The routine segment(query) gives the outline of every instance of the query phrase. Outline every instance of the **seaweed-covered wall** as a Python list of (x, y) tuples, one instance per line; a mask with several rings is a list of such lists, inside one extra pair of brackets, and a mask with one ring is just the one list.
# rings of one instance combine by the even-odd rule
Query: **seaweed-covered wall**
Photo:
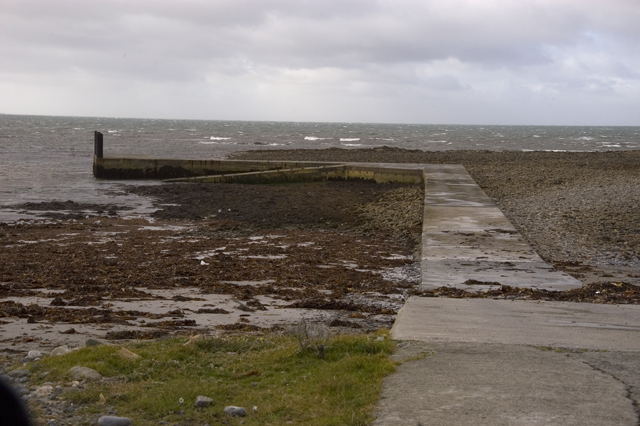
[(95, 178), (104, 179), (169, 179), (224, 174), (254, 172), (295, 168), (314, 167), (334, 164), (321, 162), (289, 162), (229, 160), (194, 160), (138, 158), (134, 157), (122, 158), (109, 157), (101, 158), (94, 156), (93, 173)]

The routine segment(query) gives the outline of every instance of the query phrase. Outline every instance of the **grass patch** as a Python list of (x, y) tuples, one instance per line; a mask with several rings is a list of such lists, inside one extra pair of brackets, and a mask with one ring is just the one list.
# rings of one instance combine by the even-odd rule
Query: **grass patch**
[[(87, 414), (104, 414), (107, 406), (115, 408), (120, 416), (130, 417), (135, 425), (157, 425), (159, 421), (189, 425), (216, 424), (276, 425), (367, 425), (373, 420), (372, 413), (379, 396), (383, 378), (394, 371), (396, 364), (388, 358), (396, 348), (385, 330), (374, 334), (337, 336), (327, 340), (323, 357), (312, 347), (302, 349), (295, 336), (270, 334), (262, 337), (248, 336), (205, 338), (185, 347), (186, 338), (176, 338), (152, 342), (138, 342), (125, 346), (141, 358), (127, 361), (117, 353), (120, 348), (115, 346), (87, 347), (63, 356), (42, 359), (31, 368), (33, 373), (50, 372), (44, 380), (70, 382), (65, 373), (75, 365), (91, 367), (110, 379), (87, 383), (80, 389), (67, 391), (62, 398), (84, 406)], [(222, 412), (227, 405), (244, 406), (249, 414), (243, 419), (230, 418)], [(196, 408), (194, 404), (198, 395), (210, 397), (215, 402), (207, 408)]]

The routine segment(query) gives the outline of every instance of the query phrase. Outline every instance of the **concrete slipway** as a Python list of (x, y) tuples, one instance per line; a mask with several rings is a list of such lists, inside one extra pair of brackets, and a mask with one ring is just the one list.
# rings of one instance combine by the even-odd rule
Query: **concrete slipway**
[[(640, 425), (640, 306), (624, 306), (507, 300), (411, 297), (401, 310), (392, 329), (392, 337), (399, 341), (400, 349), (394, 357), (404, 361), (385, 382), (373, 425)], [(421, 261), (423, 289), (450, 286), (478, 291), (500, 285), (558, 290), (581, 287), (581, 282), (555, 270), (541, 259), (461, 166), (412, 164), (348, 164), (301, 162), (261, 162), (205, 161), (105, 158), (94, 158), (95, 177), (117, 178), (148, 177), (215, 182), (284, 182), (338, 178), (362, 178), (390, 181), (422, 182), (426, 188)]]
[[(392, 338), (401, 341), (397, 359), (410, 360), (402, 363), (395, 374), (386, 379), (376, 414), (375, 426), (413, 425), (640, 425), (640, 306), (620, 306), (574, 303), (411, 297), (401, 310), (392, 329)], [(445, 285), (478, 290), (478, 282), (494, 282), (519, 287), (532, 287), (561, 290), (578, 287), (582, 284), (573, 278), (555, 271), (539, 257), (464, 170), (458, 166), (426, 166), (426, 193), (422, 251), (422, 283), (424, 290)], [(475, 280), (475, 285), (464, 284), (468, 280)]]

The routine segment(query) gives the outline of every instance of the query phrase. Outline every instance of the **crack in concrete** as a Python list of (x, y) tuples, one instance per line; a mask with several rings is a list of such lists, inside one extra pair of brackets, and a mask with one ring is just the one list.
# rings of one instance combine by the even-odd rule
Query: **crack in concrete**
[(637, 400), (633, 398), (633, 386), (628, 384), (623, 380), (619, 378), (615, 375), (596, 366), (590, 363), (585, 360), (580, 360), (585, 364), (592, 368), (592, 369), (610, 377), (624, 385), (626, 393), (626, 398), (630, 400), (635, 413), (636, 421), (636, 426), (640, 426), (640, 404)]

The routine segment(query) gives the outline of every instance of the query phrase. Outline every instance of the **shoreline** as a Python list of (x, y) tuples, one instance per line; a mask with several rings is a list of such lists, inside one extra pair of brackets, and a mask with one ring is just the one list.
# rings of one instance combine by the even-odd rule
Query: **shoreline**
[[(284, 185), (184, 184), (127, 187), (128, 191), (152, 198), (160, 209), (148, 219), (125, 219), (112, 216), (106, 208), (100, 217), (0, 227), (0, 322), (0, 350), (11, 352), (62, 345), (79, 346), (88, 336), (111, 340), (157, 338), (174, 334), (256, 332), (285, 329), (304, 318), (325, 323), (334, 330), (366, 331), (390, 326), (407, 296), (419, 283), (419, 271), (413, 255), (421, 219), (423, 192), (420, 187), (397, 184), (380, 185), (360, 182), (329, 182), (321, 184)], [(387, 198), (407, 200), (415, 217), (399, 217), (388, 205)]]
[[(5, 314), (3, 329), (13, 327), (11, 336), (2, 336), (2, 349), (9, 352), (62, 343), (81, 344), (84, 337), (151, 338), (174, 333), (266, 331), (274, 325), (296, 322), (304, 311), (334, 325), (336, 330), (353, 330), (391, 326), (396, 311), (415, 286), (412, 278), (423, 195), (406, 185), (347, 183), (281, 185), (189, 184), (153, 185), (128, 185), (123, 181), (123, 191), (150, 199), (160, 210), (137, 219), (122, 219), (127, 211), (111, 204), (51, 203), (39, 207), (59, 209), (49, 221), (0, 226), (0, 288)], [(359, 150), (246, 151), (235, 155), (248, 159), (268, 159), (375, 162), (413, 162), (462, 164), (544, 259), (587, 284), (601, 284), (602, 293), (640, 284), (640, 190), (639, 186), (640, 152), (580, 153), (461, 151), (431, 152), (380, 148)], [(597, 303), (637, 303), (637, 294), (590, 300)], [(409, 199), (402, 211), (416, 210), (411, 217), (396, 214), (399, 199)], [(396, 268), (397, 276), (381, 275), (383, 268)], [(77, 324), (76, 335), (63, 334)], [(359, 249), (363, 247), (384, 247), (383, 251)]]
[(432, 151), (406, 150), (385, 147), (373, 149), (353, 150), (328, 149), (316, 151), (302, 150), (247, 151), (233, 154), (232, 159), (270, 160), (274, 159), (327, 161), (462, 164), (476, 181), (541, 256), (549, 263), (588, 283), (620, 280), (636, 285), (640, 284), (640, 151), (577, 152), (517, 151)]

